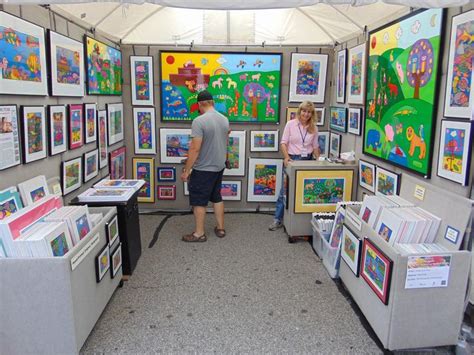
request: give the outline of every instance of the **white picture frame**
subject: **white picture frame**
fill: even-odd
[[[191,140],[191,129],[167,128],[160,128],[160,151],[161,163],[171,163],[180,164],[186,159],[187,159],[189,147]]]
[[[351,107],[348,109],[347,128],[347,132],[351,134],[357,135],[361,135],[362,115],[362,108],[355,108]]]
[[[50,105],[48,108],[48,122],[49,144],[49,151],[50,157],[67,151],[68,147],[68,130],[67,121],[68,117],[65,105]]]
[[[22,182],[18,184],[18,189],[24,206],[29,206],[43,198],[49,196],[50,194],[46,178],[43,174]]]
[[[155,107],[134,107],[133,110],[134,139],[135,154],[156,154],[156,141],[155,118]],[[148,143],[149,147],[145,147]]]
[[[94,142],[97,140],[97,103],[84,103],[84,138],[86,144]]]
[[[99,169],[105,168],[108,164],[108,144],[107,121],[107,110],[99,110],[98,112],[97,129],[98,135],[97,139],[98,143],[99,159]]]
[[[124,136],[124,116],[123,103],[112,103],[107,105],[107,115],[108,145],[110,146],[114,144],[123,140]]]
[[[283,159],[256,158],[249,158],[248,176],[247,201],[250,202],[276,202],[278,198],[282,185]],[[260,180],[263,183],[259,183]]]
[[[223,200],[228,201],[240,201],[241,199],[241,186],[242,182],[237,180],[232,181],[230,180],[223,180],[221,186],[221,195]],[[234,185],[236,187],[235,191],[235,195],[233,194],[234,192],[234,188],[233,190]],[[231,194],[227,193],[231,191]]]
[[[366,44],[365,42],[362,44],[349,49],[348,54],[348,79],[346,87],[347,87],[347,102],[350,104],[356,104],[363,105],[365,97],[365,79],[366,71],[365,73],[366,63]],[[352,82],[359,83],[360,81],[360,85],[356,85],[352,86]],[[354,80],[360,75],[360,80]],[[356,68],[358,70],[353,70]],[[360,73],[358,72],[360,69]]]
[[[335,134],[337,133],[330,132],[329,152],[329,157],[335,158],[339,158],[340,153],[342,136],[339,134]]]
[[[290,79],[289,88],[289,102],[301,102],[307,100],[316,103],[324,103],[325,99],[325,94],[327,70],[328,55],[324,54],[296,53],[291,53],[291,60]],[[305,70],[299,66],[303,63],[307,64],[312,62],[313,66],[306,71],[312,72],[316,67],[319,71],[319,81],[312,84],[316,86],[316,90],[312,89],[315,92],[304,94],[303,85],[311,90],[311,83],[301,84],[301,79],[297,79]]]
[[[153,63],[153,56],[130,56],[131,85],[132,105],[154,106],[154,102]]]
[[[374,193],[375,191],[375,183],[376,165],[368,162],[361,159],[359,159],[359,185],[364,188]]]
[[[357,237],[351,230],[344,225],[343,228],[342,235],[341,256],[344,261],[357,278],[359,276],[359,270],[361,254],[362,240]]]
[[[232,168],[224,170],[224,176],[245,176],[246,156],[246,131],[230,131],[229,136],[227,151],[227,158]]]
[[[251,138],[250,139],[250,152],[278,152],[279,148],[279,130],[259,130],[257,131],[251,131],[250,134]]]
[[[336,83],[335,87],[336,93],[336,103],[345,103],[346,81],[346,73],[347,53],[347,49],[343,49],[337,52],[336,71]]]
[[[98,175],[99,170],[98,166],[99,162],[99,154],[98,149],[96,149],[91,151],[84,154],[83,166],[84,168],[84,182],[88,182],[89,181]]]
[[[21,117],[22,135],[23,159],[25,164],[35,161],[43,159],[47,157],[47,146],[46,123],[46,111],[44,106],[22,106],[22,113]],[[38,127],[35,125],[34,120],[39,118],[41,121]],[[34,143],[33,138],[38,141]],[[34,130],[39,128],[39,132]],[[36,143],[40,141],[40,144]]]
[[[375,194],[378,195],[382,194],[385,195],[398,195],[400,182],[400,175],[396,173],[383,168],[377,165],[376,167],[375,188]]]
[[[0,160],[0,171],[4,170],[11,167],[16,166],[21,164],[21,157],[20,152],[21,148],[20,141],[20,128],[18,112],[16,105],[0,105],[0,140],[2,143],[2,154]]]
[[[318,132],[318,144],[320,153],[320,157],[321,157],[329,158],[329,154],[330,132],[328,131],[320,131],[322,132]]]
[[[316,117],[316,126],[324,126],[325,120],[325,107],[315,107]]]

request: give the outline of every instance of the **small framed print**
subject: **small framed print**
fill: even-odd
[[[109,146],[114,144],[123,140],[124,136],[124,116],[123,103],[111,103],[106,106],[107,110],[108,126],[107,125],[108,131],[108,142]]]
[[[111,253],[110,258],[111,268],[110,266],[111,272],[111,277],[114,278],[120,269],[122,265],[122,252],[121,243],[119,243],[115,250]]]
[[[298,112],[298,107],[287,107],[286,110],[286,122],[288,122],[296,118],[297,110]]]
[[[251,135],[250,150],[252,152],[278,152],[279,134],[279,130],[273,131],[251,131]]]
[[[330,148],[329,153],[330,157],[337,158],[339,158],[340,152],[341,142],[342,138],[340,134],[335,134],[337,133],[330,132]]]
[[[325,108],[323,107],[321,108],[317,107],[315,108],[316,120],[316,125],[319,126],[324,126],[325,118]]]
[[[375,165],[370,163],[363,160],[359,160],[359,185],[364,188],[372,192],[375,192]]]
[[[347,130],[347,112],[345,107],[330,107],[330,128],[341,132],[346,132]]]
[[[343,49],[338,51],[337,55],[336,74],[336,103],[345,103],[346,78],[346,74],[347,50]]]
[[[157,181],[160,182],[175,182],[176,180],[176,168],[174,167],[158,167],[157,170]]]
[[[191,140],[191,129],[169,128],[160,128],[160,149],[161,163],[180,163],[187,158],[190,144]]]
[[[153,66],[153,56],[130,56],[131,80],[132,105],[154,106]]]
[[[135,154],[156,154],[156,145],[155,122],[155,109],[153,108],[134,107],[133,110],[134,134],[135,150]]]
[[[289,86],[289,102],[301,102],[306,100],[317,103],[323,103],[325,98],[327,68],[328,54],[298,53],[292,53],[291,56],[290,81]]]
[[[81,186],[82,176],[82,156],[74,159],[62,163],[62,171],[61,175],[62,179],[62,185],[63,195],[66,195],[71,192],[77,189]]]
[[[99,168],[102,169],[108,165],[108,145],[107,138],[108,140],[107,133],[107,114],[106,110],[98,110],[98,139],[99,161]]]
[[[329,157],[329,146],[330,140],[329,136],[330,132],[318,132],[318,144],[320,153],[320,157]]]
[[[94,103],[85,103],[84,106],[84,111],[85,125],[84,123],[85,131],[85,142],[86,144],[94,142],[97,140],[97,105]]]
[[[444,236],[445,239],[454,244],[457,244],[458,238],[460,234],[460,231],[448,225]]]
[[[376,175],[375,184],[376,182],[375,190],[375,194],[392,195],[398,195],[400,175],[393,172],[377,166],[376,169]]]
[[[43,159],[47,157],[46,121],[45,106],[22,106],[22,124],[23,138],[22,142],[23,150],[23,158],[25,164],[38,160]]]
[[[110,175],[110,179],[114,180],[121,179],[126,179],[126,147],[121,147],[110,152],[110,159],[109,157],[110,163],[109,169]]]
[[[49,130],[49,151],[51,156],[65,152],[67,149],[68,144],[67,141],[67,126],[66,105],[49,105],[49,118],[48,122]]]
[[[158,185],[157,188],[157,196],[158,200],[176,200],[176,185]]]
[[[0,161],[0,171],[21,164],[20,151],[20,132],[17,107],[16,105],[0,105],[0,140],[2,143],[2,158]]]
[[[84,159],[83,163],[84,169],[84,182],[90,181],[92,179],[98,175],[98,158],[99,154],[97,149],[93,150],[84,154]]]
[[[154,189],[155,185],[154,170],[154,158],[138,158],[134,157],[132,160],[133,172],[133,179],[140,179],[146,181],[139,191],[138,196],[138,202],[154,203],[155,201]]]
[[[227,158],[230,168],[224,170],[224,176],[245,176],[246,146],[246,131],[230,131],[228,139],[227,154]]]
[[[83,104],[69,104],[69,115],[68,119],[69,129],[69,149],[76,149],[81,147],[84,143],[83,112]]]
[[[100,252],[96,257],[96,282],[99,283],[110,268],[110,249],[108,245],[108,243]]]
[[[0,191],[0,221],[8,217],[22,209],[23,207],[19,192],[17,191],[16,187],[13,186]],[[0,256],[1,254],[1,243],[0,245]]]
[[[22,182],[18,184],[18,189],[21,196],[23,202],[25,206],[29,206],[42,199],[50,194],[45,175],[40,175],[26,181]]]
[[[361,133],[361,124],[362,108],[349,108],[348,113],[348,133],[350,133],[356,135],[360,135]]]
[[[362,242],[350,229],[343,225],[342,237],[341,256],[356,277],[359,277],[359,271],[361,251]]]
[[[222,181],[221,186],[221,195],[223,200],[227,200],[240,201],[241,199],[241,181]]]
[[[108,242],[109,247],[112,247],[116,240],[119,239],[119,233],[118,218],[116,214],[110,221],[106,222],[106,234]]]

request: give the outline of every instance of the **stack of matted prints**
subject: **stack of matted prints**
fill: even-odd
[[[123,179],[121,180],[103,180],[94,185],[94,187],[88,189],[78,196],[78,200],[81,202],[113,202],[126,201],[138,190],[144,185],[145,181],[143,180],[131,180]]]

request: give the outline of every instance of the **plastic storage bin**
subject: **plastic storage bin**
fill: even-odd
[[[333,248],[325,238],[321,238],[322,248],[322,255],[323,264],[326,268],[331,278],[336,279],[334,278],[339,278],[340,254],[340,248]]]

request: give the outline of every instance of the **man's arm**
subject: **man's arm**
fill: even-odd
[[[185,166],[181,175],[181,179],[186,182],[188,177],[189,177],[190,171],[198,157],[201,148],[202,142],[202,137],[194,137],[191,141],[188,153],[188,157],[186,161]]]

